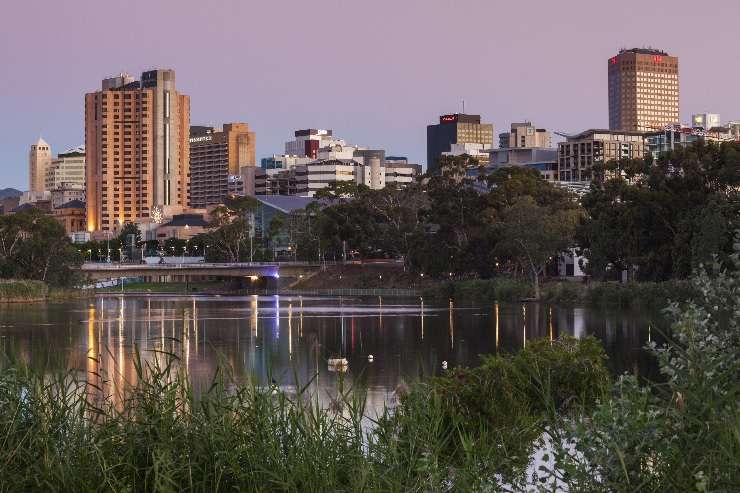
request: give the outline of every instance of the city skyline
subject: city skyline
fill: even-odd
[[[0,83],[0,166],[0,187],[28,188],[28,147],[41,136],[57,152],[84,143],[84,94],[97,89],[94,82],[123,71],[138,74],[150,68],[171,68],[178,73],[178,89],[191,96],[191,124],[206,125],[227,121],[246,121],[257,134],[257,159],[278,153],[296,128],[331,128],[352,143],[378,148],[425,164],[426,127],[443,114],[467,110],[503,132],[513,122],[529,120],[549,130],[577,133],[588,128],[608,128],[608,91],[605,61],[623,48],[650,46],[677,56],[681,61],[681,122],[689,122],[692,113],[720,113],[724,120],[740,119],[740,102],[731,91],[740,69],[719,47],[733,48],[733,21],[740,13],[740,5],[728,1],[699,12],[694,2],[680,2],[669,13],[663,8],[626,0],[606,20],[587,2],[575,2],[569,10],[542,1],[537,9],[522,5],[496,5],[470,0],[458,2],[377,2],[369,5],[289,3],[291,7],[226,3],[219,9],[196,2],[181,2],[171,15],[173,2],[130,2],[125,11],[136,19],[112,42],[109,32],[124,25],[123,7],[113,6],[104,12],[85,8],[85,2],[15,4],[5,11],[6,25],[0,35],[0,63],[5,73]],[[708,25],[699,44],[691,35],[695,29]],[[59,25],[76,25],[82,28],[57,35]],[[171,19],[171,27],[160,27],[162,19]],[[30,36],[43,30],[48,36]],[[505,17],[519,22],[502,22]]]

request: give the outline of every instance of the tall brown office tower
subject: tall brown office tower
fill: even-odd
[[[141,82],[126,74],[103,80],[101,90],[85,95],[85,119],[87,223],[89,231],[117,229],[119,225],[149,217],[153,208],[180,208],[189,206],[189,97],[178,92],[175,85],[175,72],[171,70],[154,70],[142,73]]]
[[[679,95],[678,58],[659,50],[635,48],[621,51],[617,55],[608,59],[609,111],[609,130],[632,131],[648,131],[665,126],[679,123]]]
[[[191,207],[198,208],[204,208],[210,205],[223,203],[223,199],[229,192],[229,176],[240,175],[240,167],[255,166],[255,133],[250,131],[247,123],[229,123],[223,125],[223,129],[201,126],[190,127],[190,195]]]

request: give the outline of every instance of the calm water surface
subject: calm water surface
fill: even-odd
[[[470,306],[424,302],[420,299],[346,297],[342,298],[282,296],[102,296],[92,300],[55,304],[0,305],[0,352],[13,353],[34,367],[50,370],[71,368],[82,375],[103,374],[110,392],[124,387],[124,383],[137,381],[132,357],[137,347],[145,360],[161,357],[161,350],[176,354],[197,389],[207,387],[217,365],[227,365],[238,380],[252,379],[262,384],[274,381],[288,387],[310,381],[320,395],[330,395],[337,390],[339,374],[328,366],[328,358],[346,358],[350,363],[343,382],[366,389],[370,408],[380,409],[392,399],[394,389],[400,384],[440,371],[445,360],[449,367],[476,365],[481,354],[517,351],[534,338],[555,338],[565,334],[579,336],[594,335],[604,342],[614,372],[626,371],[649,377],[656,377],[655,363],[641,349],[649,339],[656,338],[663,328],[658,318],[647,314],[528,303],[513,303]]]

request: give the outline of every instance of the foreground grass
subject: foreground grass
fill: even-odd
[[[172,355],[161,353],[149,363],[137,361],[138,385],[127,387],[125,395],[106,395],[98,375],[79,378],[77,373],[46,375],[12,363],[0,376],[0,490],[12,491],[446,491],[453,484],[458,491],[472,490],[503,478],[511,482],[522,475],[548,412],[592,406],[607,383],[603,352],[596,341],[567,339],[553,344],[544,340],[515,356],[489,358],[476,370],[461,369],[411,388],[394,411],[387,411],[368,431],[362,391],[346,391],[328,410],[304,389],[291,396],[276,388],[234,383],[225,372],[218,372],[211,387],[198,397]],[[544,399],[543,384],[557,397]]]

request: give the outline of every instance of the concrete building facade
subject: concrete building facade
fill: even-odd
[[[86,194],[88,231],[108,231],[116,229],[120,224],[149,219],[154,208],[181,209],[189,206],[189,97],[178,92],[176,88],[174,70],[159,69],[142,73],[140,82],[125,74],[103,80],[101,90],[85,95]]]
[[[698,114],[693,114],[691,120],[691,124],[692,128],[700,128],[708,131],[712,129],[721,127],[721,119],[719,114],[711,113],[702,113]]]
[[[86,207],[85,202],[75,199],[53,207],[52,212],[52,216],[64,226],[66,234],[71,237],[75,233],[86,230],[87,225],[85,215]]]
[[[51,146],[41,138],[39,138],[37,142],[31,146],[29,153],[29,192],[42,192],[46,190],[46,178],[48,170],[51,166],[52,158]]]
[[[546,129],[538,128],[528,122],[512,123],[509,132],[499,134],[499,148],[550,148],[552,144],[551,135]]]
[[[79,189],[82,190],[84,196],[85,182],[85,149],[83,145],[68,150],[59,154],[56,158],[51,161],[51,164],[47,170],[45,182],[45,189],[52,191],[59,188]]]
[[[558,181],[558,150],[554,148],[528,147],[514,147],[510,148],[503,148],[491,150],[487,172],[503,167],[518,166],[533,168],[538,170],[544,179],[551,182]],[[475,175],[469,174],[469,176],[477,176]]]
[[[493,124],[481,123],[481,115],[457,114],[449,114],[439,116],[439,124],[427,125],[427,172],[434,173],[439,172],[439,161],[444,153],[449,153],[453,151],[453,144],[477,144],[482,152],[493,147]]]
[[[191,127],[189,140],[190,146],[190,205],[195,208],[204,208],[210,205],[220,204],[228,194],[229,182],[229,177],[239,175],[242,168],[248,166],[255,167],[255,133],[250,131],[247,123],[227,123],[222,128],[206,127]]]
[[[285,142],[285,154],[301,157],[308,157],[313,159],[317,159],[319,149],[331,146],[336,144],[345,145],[344,140],[334,138],[330,129],[303,129],[294,131],[295,140]]]
[[[679,123],[679,85],[678,58],[660,50],[639,48],[620,50],[619,54],[608,59],[608,81],[609,129],[616,131],[652,131],[665,126]]]
[[[71,201],[78,201],[84,204],[85,200],[85,189],[74,185],[70,186],[66,186],[66,184],[62,184],[62,185],[50,191],[50,195],[51,203],[54,208]]]
[[[613,160],[628,159],[642,159],[647,151],[646,140],[646,134],[642,132],[624,132],[608,130],[590,129],[575,135],[568,136],[565,142],[558,143],[558,180],[564,182],[588,182],[595,178],[592,172],[592,167],[596,164],[602,164]]]

